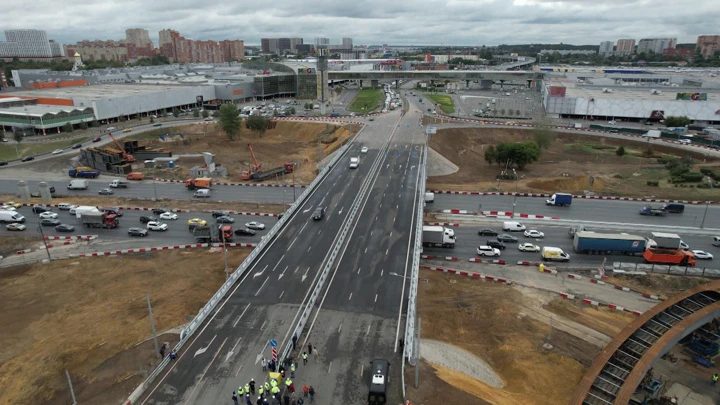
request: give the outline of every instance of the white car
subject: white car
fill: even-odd
[[[68,212],[72,215],[76,215],[76,212],[77,206],[74,206],[73,204],[73,206],[69,208]]]
[[[245,224],[246,228],[251,229],[257,230],[261,230],[265,229],[265,225],[262,223],[256,221],[252,221]]]
[[[690,246],[688,244],[681,240],[679,246],[680,244],[680,249],[685,250],[690,250]]]
[[[48,211],[47,211],[39,214],[39,218],[44,219],[56,219],[58,216],[58,214],[54,212]]]
[[[367,153],[369,150],[369,148],[365,146],[361,148],[361,153]]]
[[[489,246],[482,246],[482,245],[477,247],[477,253],[479,256],[492,257],[499,257],[500,255],[500,250],[496,248],[493,248]]]
[[[6,229],[9,231],[24,231],[26,228],[27,227],[23,224],[17,223],[11,223],[6,225]]]
[[[70,210],[76,207],[76,205],[68,203],[59,203],[58,205],[58,209],[63,210]]]
[[[62,153],[65,150],[61,149],[57,149],[53,151],[52,154],[54,155]]]
[[[526,230],[524,233],[525,238],[526,237],[535,238],[544,238],[544,233],[537,230]]]
[[[713,255],[705,251],[701,250],[692,250],[691,252],[694,254],[697,259],[707,260],[711,260],[713,259]]]
[[[167,224],[156,221],[151,221],[147,223],[147,229],[153,231],[166,231],[168,230],[168,226]]]
[[[518,249],[521,251],[526,252],[538,252],[540,251],[540,247],[531,243],[522,243],[518,245]]]
[[[17,210],[14,206],[8,205],[2,205],[4,206],[0,206],[0,210],[11,211],[15,211]]]
[[[174,213],[170,212],[165,212],[159,215],[159,217],[160,219],[165,220],[176,220],[178,219],[178,215]]]

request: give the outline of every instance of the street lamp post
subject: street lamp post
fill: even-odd
[[[703,229],[708,210],[710,201],[708,200],[706,200],[706,206],[705,208],[703,217],[701,222],[700,229]],[[713,188],[712,179],[709,177],[707,177],[708,182],[712,191]]]
[[[41,235],[49,261],[51,261],[52,260],[47,242],[45,238],[43,230],[42,225],[38,224],[38,229],[41,234]]]
[[[226,276],[226,280],[229,278],[228,267],[227,249],[226,242],[224,234],[224,233],[221,229],[222,240],[223,244],[222,248],[223,248],[224,263],[224,267]]]

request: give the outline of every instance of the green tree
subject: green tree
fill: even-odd
[[[291,115],[295,115],[296,114],[296,110],[295,107],[291,107],[289,111],[289,112]]]
[[[193,117],[196,118],[200,117],[200,114],[198,110],[197,109],[193,109]]]
[[[542,124],[537,124],[534,130],[534,140],[538,147],[542,149],[548,149],[552,145],[554,141],[556,136],[555,132],[550,129],[549,126]]]
[[[485,161],[489,164],[491,164],[495,162],[497,158],[497,152],[494,146],[490,145],[485,151],[484,155]]]
[[[247,125],[249,129],[253,132],[259,133],[261,137],[266,132],[268,125],[268,119],[262,116],[258,115],[253,115],[255,116],[250,116],[247,120]]]
[[[14,132],[13,137],[14,140],[19,143],[23,140],[24,136],[24,133],[19,131],[15,131],[17,132]]]
[[[691,124],[693,122],[686,116],[669,116],[664,118],[666,127],[683,127]]]
[[[509,162],[510,166],[514,165],[521,170],[529,164],[536,162],[541,157],[541,150],[535,142],[530,141],[519,143],[501,143],[496,146],[496,153],[495,162],[501,165],[503,165]]]
[[[616,151],[616,155],[622,157],[620,156],[624,156],[626,152],[624,146],[623,147],[622,145],[618,147]]]
[[[149,122],[151,123],[154,123],[154,119],[151,115],[150,118]]]
[[[4,131],[0,131],[0,142],[4,141],[5,137]]]
[[[85,122],[81,122],[79,125],[80,129],[84,129],[82,130],[88,129],[88,124]]]
[[[64,131],[69,133],[73,131],[73,127],[72,124],[68,123],[66,123],[63,127],[63,131]]]
[[[521,112],[518,108],[518,110],[516,110],[516,116],[519,116],[517,117],[521,116]]]
[[[201,114],[203,118],[207,118],[209,117],[209,113],[208,111],[203,109]]]
[[[172,111],[173,116],[176,118],[178,118],[180,114],[180,112],[178,108],[174,108]]]
[[[238,115],[239,115],[236,104],[224,104],[220,107],[219,114],[219,124],[222,129],[226,134],[229,140],[233,141],[235,136],[240,129],[242,122]]]

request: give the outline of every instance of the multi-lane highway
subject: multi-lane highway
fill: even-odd
[[[57,219],[66,224],[73,225],[76,230],[72,233],[59,233],[51,226],[42,227],[43,234],[47,236],[90,235],[97,235],[99,240],[112,240],[116,242],[120,240],[142,240],[145,246],[153,246],[194,243],[195,241],[187,225],[187,221],[192,218],[199,218],[204,219],[209,223],[215,223],[215,219],[208,213],[193,212],[185,213],[178,213],[178,220],[162,220],[161,222],[168,224],[168,230],[161,232],[150,231],[146,237],[130,237],[127,232],[128,228],[133,227],[145,228],[145,224],[139,221],[140,216],[157,216],[148,211],[130,211],[122,210],[123,215],[120,219],[120,227],[115,229],[93,228],[85,228],[79,219],[65,211],[53,209],[58,215]],[[266,225],[266,230],[257,230],[255,236],[235,236],[233,242],[244,243],[257,243],[277,221],[275,217],[268,217],[232,215],[236,222],[232,224],[233,229],[244,228],[244,224],[251,221],[261,222]],[[39,233],[38,228],[39,219],[38,215],[33,213],[29,207],[23,207],[18,210],[26,219],[26,231],[6,231],[4,224],[0,229],[0,237],[5,236],[35,235]]]
[[[297,316],[315,283],[342,228],[365,180],[375,182],[376,176],[370,176],[375,162],[382,162],[381,170],[398,173],[393,193],[413,194],[412,190],[403,190],[401,185],[411,181],[412,170],[405,170],[411,150],[403,145],[387,144],[400,113],[380,117],[363,131],[348,152],[323,180],[231,292],[227,298],[183,348],[178,359],[160,374],[140,402],[146,404],[173,403],[218,403],[226,401],[229,392],[253,378],[257,381],[265,380],[259,364],[261,356],[270,357],[268,341],[275,338],[281,346],[290,340],[289,332],[297,322]],[[339,286],[331,279],[331,288],[355,293],[359,307],[367,294],[382,296],[386,312],[392,315],[388,325],[369,335],[367,344],[345,345],[337,350],[331,350],[334,346],[322,338],[326,330],[319,329],[316,344],[321,355],[314,368],[300,368],[294,385],[315,384],[318,388],[317,403],[332,403],[335,379],[326,377],[328,371],[352,374],[341,389],[354,388],[343,394],[349,404],[363,404],[367,391],[362,389],[362,377],[333,363],[341,353],[347,353],[360,364],[377,356],[390,356],[397,331],[397,315],[401,305],[402,279],[391,280],[387,270],[379,276],[366,266],[365,273],[349,265],[335,268],[347,285]],[[407,243],[408,233],[407,229],[403,238],[399,232],[375,242],[395,252],[394,244]],[[395,215],[397,207],[385,207],[388,211],[381,219],[384,224],[374,235],[392,227],[390,215]],[[351,314],[323,310],[323,317],[329,316],[334,324],[350,318]],[[374,222],[363,217],[355,224],[348,224],[361,232],[374,227]],[[326,216],[322,221],[314,221],[309,217],[317,206],[327,207]],[[350,156],[361,156],[359,169],[349,170],[347,161]],[[364,248],[345,248],[345,255],[365,255]],[[362,326],[374,330],[372,316],[368,316],[364,324],[353,324],[345,328]],[[383,288],[389,288],[395,300],[394,304],[385,299]],[[375,283],[356,283],[356,278],[371,277]],[[383,183],[375,183],[370,198],[384,190],[377,188]],[[369,146],[369,153],[361,155],[360,146]],[[392,200],[399,205],[397,197]],[[384,277],[380,282],[375,277]]]
[[[687,227],[700,227],[705,216],[704,229],[720,229],[720,207],[711,204],[707,208],[707,215],[705,215],[706,205],[694,205],[686,204],[684,214],[668,214],[663,217],[640,216],[638,212],[644,205],[659,205],[659,203],[650,203],[614,200],[602,200],[574,199],[571,206],[567,207],[546,206],[545,198],[529,197],[466,195],[444,194],[436,194],[434,204],[426,208],[430,210],[447,209],[458,209],[474,211],[501,211],[512,212],[515,202],[515,213],[521,213],[556,217],[566,220],[593,221],[611,223],[622,223],[631,226],[653,225]]]
[[[443,257],[450,256],[465,259],[477,257],[476,248],[480,245],[485,245],[488,240],[496,240],[495,236],[478,236],[478,228],[491,228],[501,233],[508,233],[518,238],[518,243],[505,243],[506,249],[501,251],[499,259],[503,259],[509,262],[525,261],[540,262],[542,258],[539,252],[523,252],[518,250],[518,244],[529,242],[541,247],[546,246],[560,247],[572,256],[569,263],[553,263],[552,266],[565,267],[588,267],[588,265],[598,265],[606,257],[608,262],[644,263],[644,259],[640,256],[610,255],[601,256],[581,254],[573,252],[572,240],[568,235],[569,226],[553,224],[551,221],[544,225],[535,223],[527,224],[527,229],[536,229],[544,233],[544,238],[540,239],[527,238],[523,236],[523,232],[502,232],[502,221],[489,221],[478,226],[462,226],[453,228],[457,239],[455,248],[451,249],[439,248],[423,248],[423,254]],[[704,250],[718,256],[716,260],[720,260],[720,249],[712,245],[712,237],[705,235],[700,235],[689,232],[678,232],[683,240],[693,249]],[[650,232],[641,230],[635,231],[626,228],[607,226],[596,226],[588,225],[591,230],[604,233],[616,233],[625,232],[650,237]],[[697,267],[716,268],[720,267],[714,260],[699,260]]]

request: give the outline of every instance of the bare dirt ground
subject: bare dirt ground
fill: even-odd
[[[52,200],[52,204],[57,204],[63,202],[79,205],[102,206],[145,207],[149,208],[158,207],[162,207],[170,209],[179,209],[195,211],[220,210],[228,210],[244,212],[281,213],[285,211],[287,207],[282,204],[264,204],[246,203],[227,201],[229,202],[169,200],[155,201],[141,199],[118,197],[111,197],[81,196],[77,197],[58,198]],[[6,194],[0,196],[0,201],[19,201],[15,195]],[[28,202],[36,204],[43,204],[42,199],[32,199]]]
[[[656,160],[661,156],[673,156],[678,150],[662,145],[652,146],[653,158],[644,157],[643,153],[647,151],[647,146],[644,142],[562,133],[558,133],[554,142],[547,150],[543,150],[539,161],[518,172],[519,180],[503,180],[498,183],[496,176],[505,168],[495,164],[489,165],[485,162],[484,154],[487,147],[502,142],[520,142],[533,139],[532,131],[500,128],[457,128],[438,130],[437,134],[431,137],[430,146],[447,159],[459,167],[459,171],[450,175],[429,177],[428,188],[446,190],[539,192],[543,193],[564,192],[582,194],[587,191],[602,195],[611,195],[687,199],[720,199],[720,190],[699,189],[692,187],[677,187],[667,181],[668,173]],[[695,168],[720,166],[720,162],[707,160],[700,154],[695,154],[692,158],[698,163]],[[626,150],[626,155],[621,157],[614,153],[621,144]],[[660,180],[660,187],[647,186],[647,180]],[[594,185],[590,185],[589,176],[594,176]]]
[[[37,246],[43,240],[39,237],[12,236],[10,237],[6,237],[0,238],[0,256],[4,256],[7,257],[13,254],[19,250],[21,250]]]
[[[650,273],[643,276],[624,275],[607,278],[609,283],[619,285],[631,288],[635,290],[655,295],[663,299],[667,298],[700,285],[716,280],[711,278],[695,277],[687,277],[668,275]]]
[[[230,142],[217,124],[190,125],[183,127],[167,128],[170,135],[183,134],[183,140],[176,136],[172,142],[162,142],[156,137],[149,139],[142,135],[137,136],[154,149],[165,149],[173,152],[173,155],[190,154],[199,154],[203,152],[215,153],[215,162],[228,168],[227,181],[241,181],[241,170],[247,170],[252,163],[252,158],[247,144],[251,144],[256,158],[265,170],[287,163],[298,162],[300,166],[299,173],[295,173],[296,182],[307,184],[314,179],[318,156],[318,142],[320,142],[323,157],[332,153],[360,130],[360,126],[355,124],[340,126],[332,124],[278,121],[275,128],[269,130],[262,136],[243,127],[236,139]],[[136,169],[159,178],[182,180],[188,177],[187,170],[196,165],[203,165],[202,157],[178,159],[176,169],[149,170],[137,165]]]
[[[69,370],[79,404],[119,404],[158,363],[150,336],[150,328],[145,294],[149,294],[152,302],[156,328],[161,335],[159,341],[175,345],[180,330],[175,327],[187,323],[207,301],[225,280],[224,267],[221,253],[204,250],[178,252],[157,252],[152,254],[53,261],[49,264],[25,265],[0,271],[0,324],[0,390],[3,404],[25,404],[36,403],[64,405],[70,402],[64,371]],[[250,253],[246,249],[228,250],[229,265],[234,268]]]
[[[528,307],[539,305],[538,300],[510,286],[483,282],[436,272],[426,272],[421,276],[429,281],[419,284],[418,315],[422,317],[422,337],[454,345],[484,360],[504,382],[504,388],[495,388],[465,374],[435,364],[421,363],[420,390],[413,389],[414,369],[408,367],[408,397],[415,404],[462,403],[506,405],[523,404],[558,404],[567,402],[591,361],[600,348],[524,315]],[[566,316],[578,323],[598,328],[605,333],[615,333],[632,320],[619,313],[614,314],[602,311],[588,311],[566,301],[551,300],[544,308],[552,311],[560,317]],[[548,350],[542,346],[549,338],[553,348]]]

